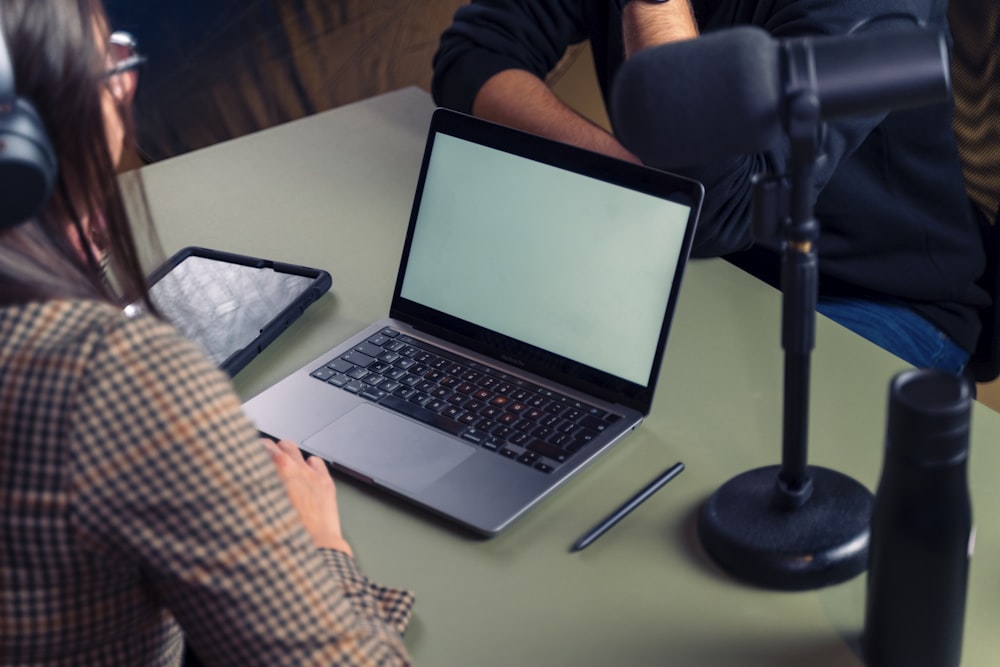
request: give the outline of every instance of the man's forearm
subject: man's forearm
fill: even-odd
[[[627,58],[643,49],[671,42],[695,38],[699,34],[689,0],[670,0],[664,3],[651,3],[640,0],[634,0],[625,6],[623,14],[623,33]]]
[[[610,134],[602,128],[583,117],[564,103],[552,92],[544,81],[527,71],[513,69],[500,72],[488,79],[476,95],[472,109],[474,115],[505,125],[636,163],[640,162]]]

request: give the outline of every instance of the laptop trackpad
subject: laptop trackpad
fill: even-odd
[[[364,404],[355,408],[302,443],[304,448],[331,462],[338,464],[387,486],[415,492],[426,488],[475,452],[476,448],[450,439],[426,427],[394,415],[372,405]]]

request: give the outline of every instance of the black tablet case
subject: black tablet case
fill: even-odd
[[[332,286],[332,277],[324,270],[205,248],[190,246],[179,251],[149,276],[152,301],[180,331],[200,345],[219,367],[233,377],[294,322],[305,310]]]

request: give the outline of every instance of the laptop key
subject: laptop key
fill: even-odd
[[[390,339],[382,334],[376,334],[368,338],[368,342],[376,346],[383,347]]]
[[[534,464],[540,458],[538,454],[534,452],[530,451],[525,451],[517,460],[520,462],[525,464],[530,465]]]
[[[487,436],[481,443],[484,448],[493,451],[497,451],[503,443],[503,441],[491,436]]]
[[[555,461],[560,462],[564,462],[570,454],[562,448],[540,440],[533,440],[527,444],[526,449],[535,452]]]
[[[345,383],[346,385],[350,379],[345,375],[341,373],[336,373],[327,380],[328,384],[338,387],[344,387]]]
[[[565,421],[557,426],[554,430],[560,433],[569,434],[573,433],[579,426],[577,423],[570,421]]]
[[[531,430],[531,434],[537,438],[542,439],[546,439],[555,431],[551,428],[546,426],[540,426]],[[533,426],[535,424],[530,424]]]
[[[346,375],[351,378],[356,380],[360,380],[371,374],[366,369],[359,367],[355,367],[346,373]]]
[[[387,378],[397,381],[399,381],[407,375],[406,371],[400,368],[394,368],[389,370],[384,373]]]
[[[431,401],[433,399],[427,394],[419,391],[408,397],[409,401],[417,404],[422,406]]]
[[[530,397],[528,401],[529,406],[535,409],[540,409],[545,407],[549,403],[548,399],[540,395],[535,395]]]
[[[523,445],[531,440],[531,436],[524,432],[518,431],[510,435],[509,441],[513,444],[518,445]]]
[[[411,387],[405,386],[405,385],[398,388],[394,393],[404,399],[408,399],[417,394],[417,391]]]
[[[354,351],[362,353],[370,357],[376,357],[385,351],[378,345],[373,344],[367,341],[365,341],[355,346]]]
[[[429,392],[433,396],[439,399],[444,400],[451,396],[453,392],[449,389],[441,386],[437,386]]]
[[[381,361],[376,360],[371,364],[366,369],[372,372],[381,374],[388,370],[390,367],[389,365]]]
[[[325,381],[334,376],[336,372],[332,369],[325,367],[315,370],[311,375],[316,378]]]
[[[529,420],[536,421],[540,419],[544,416],[543,412],[537,408],[530,408],[522,414],[522,417]]]
[[[400,413],[443,430],[454,435],[458,435],[467,429],[465,425],[445,417],[440,414],[393,395],[388,395],[381,400],[380,404]]]
[[[351,350],[342,356],[341,359],[357,366],[365,368],[374,362],[375,362],[375,358],[357,350]]]
[[[377,356],[377,359],[382,362],[388,364],[394,364],[398,360],[404,357],[394,352],[385,351]],[[413,361],[408,359],[407,359],[407,361]]]
[[[571,442],[571,436],[567,433],[558,431],[552,434],[547,440],[551,443],[555,445],[560,447],[564,447]]]
[[[608,424],[605,420],[592,415],[588,415],[582,419],[580,424],[595,431],[601,431],[605,429]]]
[[[360,392],[365,386],[359,381],[355,380],[350,380],[341,388],[352,393],[356,394]]]
[[[532,422],[527,420],[523,420],[513,423],[513,428],[517,431],[526,433],[532,430],[536,425]]]
[[[386,396],[385,392],[379,390],[375,388],[368,387],[363,389],[358,394],[363,398],[377,402]]]
[[[554,416],[559,417],[566,410],[566,406],[560,402],[554,401],[545,406],[545,411]]]
[[[469,429],[463,433],[461,437],[475,444],[482,444],[488,436],[486,433],[473,429]]]
[[[402,387],[400,383],[394,380],[390,379],[386,379],[384,382],[378,385],[379,389],[387,393],[395,393],[398,388]]]
[[[513,433],[512,429],[506,426],[502,425],[497,425],[491,432],[493,436],[502,439],[506,439]]]
[[[328,363],[326,367],[338,372],[345,373],[352,368],[353,368],[354,364],[339,358],[338,358]]]
[[[541,418],[538,422],[540,426],[545,427],[550,429],[556,427],[562,421],[560,417],[551,414]]]
[[[401,351],[405,346],[405,344],[397,340],[391,340],[384,345],[382,347],[388,351],[397,353]]]

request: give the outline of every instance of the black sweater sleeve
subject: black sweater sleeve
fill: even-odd
[[[452,25],[442,34],[439,47],[433,60],[432,94],[437,104],[468,113],[479,90],[490,77],[502,71],[512,69],[525,70],[543,79],[551,72],[570,45],[586,40],[590,36],[588,25],[594,2],[590,0],[477,0],[458,9]]]

